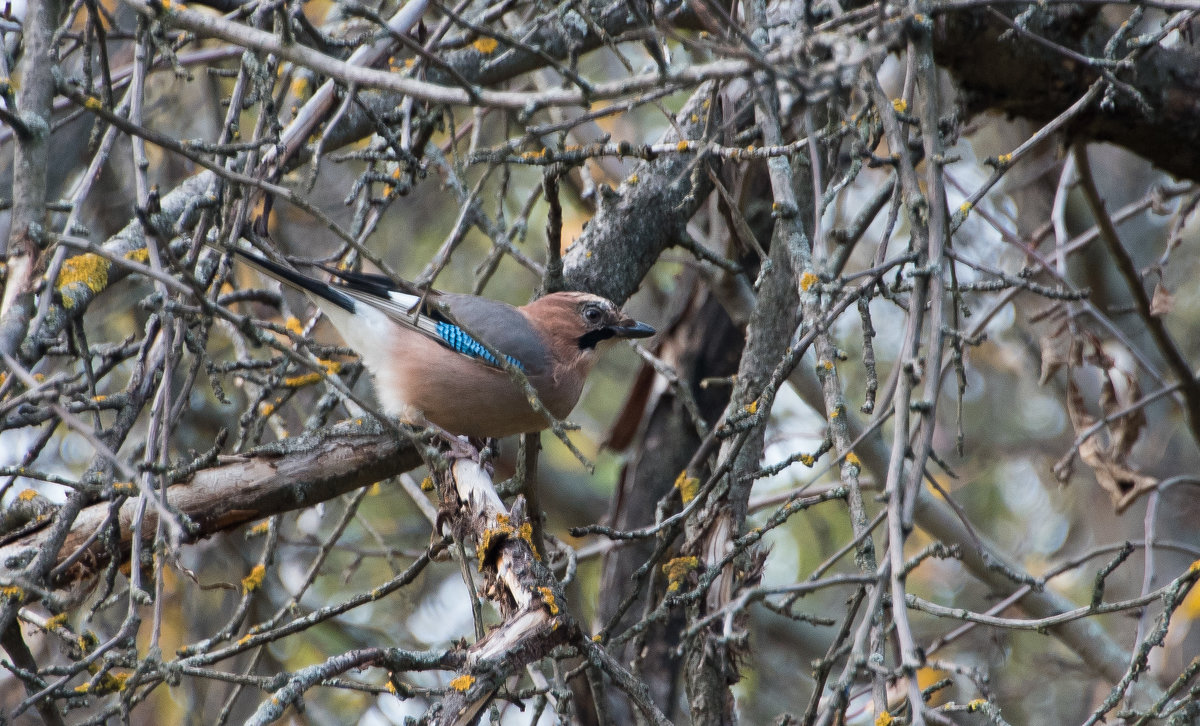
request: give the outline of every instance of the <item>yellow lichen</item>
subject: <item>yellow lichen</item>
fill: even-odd
[[[667,577],[668,581],[668,592],[676,592],[680,590],[685,577],[699,566],[699,561],[697,557],[692,556],[673,558],[662,566],[662,570]]]
[[[104,674],[96,685],[94,692],[98,694],[119,692],[124,690],[128,679],[132,674],[128,672],[118,673],[110,673]]]
[[[265,417],[269,417],[275,410],[275,405],[267,402],[260,403],[259,410],[260,414]]]
[[[998,163],[1005,165],[1009,164],[1012,160],[1013,157],[1011,153],[1005,153],[1007,154],[1002,154],[997,157]]]
[[[257,564],[246,577],[241,580],[242,592],[247,594],[259,589],[263,582],[265,575],[265,566],[261,564]]]
[[[634,173],[626,180],[629,185],[636,185],[639,180],[638,174]]]
[[[753,415],[757,413],[758,407],[758,401],[757,399],[744,406],[744,409],[747,414]]]
[[[551,615],[553,616],[557,615],[559,611],[553,591],[548,587],[538,587],[537,589],[541,596],[542,602],[546,604]]]
[[[975,699],[971,701],[967,704],[967,709],[970,714],[977,711],[984,707],[987,703],[986,699],[979,698],[981,699]]]
[[[86,630],[83,634],[79,636],[76,642],[80,650],[85,654],[89,653],[99,645],[99,639],[94,632],[90,630]]]
[[[108,282],[108,272],[111,264],[107,259],[91,253],[87,253],[70,258],[65,261],[59,274],[57,283],[58,289],[63,295],[63,306],[68,309],[73,308],[76,302],[75,295],[67,295],[67,287],[81,284],[93,294],[98,293],[106,287]]]
[[[475,678],[468,674],[464,674],[451,680],[449,684],[451,688],[460,692],[465,692],[474,684]]]
[[[485,37],[481,37],[472,44],[475,49],[484,55],[488,55],[494,52],[498,46],[498,42],[495,38]]]
[[[322,373],[316,372],[312,372],[285,378],[282,385],[291,388],[299,388],[318,383],[323,377]],[[319,362],[324,369],[326,374],[331,375],[338,373],[341,369],[341,362],[320,359]]]
[[[24,592],[20,587],[13,585],[0,586],[0,599],[19,601],[24,598]]]
[[[874,722],[875,726],[891,726],[895,720],[888,711],[883,711],[875,718]]]
[[[88,96],[84,100],[83,104],[85,108],[93,112],[101,110],[103,107],[103,103],[98,97]]]
[[[27,487],[17,495],[17,500],[23,502],[28,502],[33,500],[39,495],[36,491]]]
[[[603,638],[602,634],[599,633],[592,635],[591,638],[593,642],[600,642],[604,639]]]
[[[134,492],[136,489],[135,485],[131,482],[113,482],[112,487],[114,492],[125,494]]]
[[[674,483],[674,487],[680,491],[681,499],[684,504],[689,503],[697,495],[700,482],[698,478],[688,476],[687,469],[681,471]]]
[[[68,614],[64,612],[54,616],[48,619],[45,625],[45,630],[54,630],[65,626],[68,618]]]
[[[959,207],[959,211],[964,214],[968,214],[973,207],[972,203],[968,201],[964,201]]]
[[[397,690],[394,684],[390,681],[385,685],[385,689],[390,693],[397,696]]]
[[[905,113],[908,109],[907,102],[902,98],[896,98],[892,100],[892,105],[894,109],[897,113]]]
[[[485,529],[480,538],[476,549],[479,567],[482,570],[486,560],[493,548],[500,542],[509,537],[515,536],[520,537],[518,530],[509,523],[509,518],[504,515],[498,515],[496,526]]]
[[[322,375],[316,372],[303,374],[296,376],[288,377],[283,380],[283,386],[291,388],[298,388],[314,384],[320,382]]]
[[[289,316],[285,321],[284,326],[286,330],[298,336],[303,336],[303,327],[301,321],[294,316]]]
[[[247,532],[247,537],[257,537],[267,534],[270,528],[270,523],[267,519],[252,526]]]
[[[533,542],[533,528],[531,522],[525,522],[520,527],[517,532],[518,537],[528,545],[535,559],[540,562],[542,561],[542,556]]]
[[[686,140],[681,140],[676,144],[677,151],[682,152],[686,152],[689,148],[689,142]]]
[[[429,492],[434,490],[434,483],[432,477],[427,476],[421,481],[420,486],[421,490],[424,491]]]
[[[149,263],[149,252],[147,248],[143,247],[139,247],[130,250],[124,253],[123,257],[128,260],[144,264]]]
[[[800,463],[801,463],[807,467],[812,468],[814,465],[816,460],[814,456],[809,454],[802,454],[799,459]]]
[[[807,292],[813,284],[817,283],[819,279],[816,274],[806,270],[801,276],[800,281],[800,287],[802,291]]]
[[[861,461],[857,455],[852,452],[848,452],[845,457],[845,463],[861,468]]]

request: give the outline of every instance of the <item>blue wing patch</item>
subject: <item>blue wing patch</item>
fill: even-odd
[[[453,350],[475,358],[481,359],[493,365],[499,366],[498,361],[485,347],[458,327],[444,321],[437,321],[436,326],[436,332]],[[526,370],[518,359],[506,355],[507,360],[521,370]]]

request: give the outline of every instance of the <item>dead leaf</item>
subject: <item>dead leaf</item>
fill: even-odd
[[[1072,377],[1068,376],[1067,383],[1066,406],[1072,427],[1077,435],[1095,423],[1095,419],[1088,414],[1081,394]]]
[[[1074,339],[1069,330],[1068,325],[1069,321],[1063,319],[1053,331],[1041,337],[1040,341],[1041,363],[1041,373],[1039,379],[1039,385],[1044,385],[1063,366],[1072,366],[1078,364],[1079,351]]]
[[[1043,385],[1052,378],[1055,373],[1064,366],[1070,364],[1071,341],[1069,336],[1054,333],[1042,337],[1040,341],[1041,357],[1041,373],[1039,379],[1039,385]]]
[[[1161,316],[1165,315],[1173,310],[1174,303],[1173,296],[1160,281],[1156,285],[1151,301],[1150,308],[1150,314],[1153,316]]]
[[[1110,441],[1109,452],[1115,461],[1124,461],[1130,455],[1134,446],[1147,422],[1144,409],[1139,407],[1117,418],[1119,413],[1141,398],[1141,392],[1136,377],[1115,367],[1109,369],[1100,402],[1105,418],[1115,418],[1109,424]],[[1120,376],[1124,384],[1119,391],[1115,388],[1113,376]]]
[[[1107,453],[1101,450],[1095,443],[1097,437],[1093,436],[1080,449],[1080,457],[1093,471],[1099,484],[1109,495],[1117,514],[1123,513],[1127,507],[1143,494],[1155,488],[1159,482],[1157,478],[1142,474],[1126,466],[1111,460]]]
[[[1127,459],[1145,423],[1144,412],[1140,408],[1109,423],[1109,442],[1107,446],[1102,445],[1099,430],[1080,443],[1078,450],[1079,458],[1092,469],[1098,483],[1109,495],[1116,512],[1120,514],[1141,495],[1155,488],[1159,482],[1157,478],[1138,472],[1128,464]],[[1106,371],[1099,402],[1107,418],[1124,408],[1113,382],[1113,375],[1125,375],[1128,379],[1124,396],[1135,401],[1140,395],[1140,389],[1131,376],[1111,366]],[[1087,413],[1082,396],[1073,379],[1068,376],[1067,407],[1072,426],[1077,436],[1081,435],[1096,423],[1096,419]],[[1061,478],[1065,472],[1069,477],[1069,466],[1055,466],[1056,474]]]

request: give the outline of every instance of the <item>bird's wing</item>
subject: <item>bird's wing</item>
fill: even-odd
[[[398,283],[387,276],[341,270],[320,266],[337,280],[334,284],[327,283],[241,249],[235,249],[236,253],[260,271],[352,313],[361,305],[382,313],[398,324],[416,331],[455,351],[489,365],[499,367],[498,361],[472,334],[479,336],[492,348],[529,374],[536,374],[549,366],[549,359],[541,338],[525,316],[516,308],[505,303],[469,295],[445,294],[432,290],[422,290],[407,282]]]
[[[481,337],[489,346],[520,365],[523,371],[532,376],[550,369],[551,360],[546,341],[526,315],[520,309],[506,303],[471,295],[444,293],[437,299],[450,313],[449,318],[463,330]]]

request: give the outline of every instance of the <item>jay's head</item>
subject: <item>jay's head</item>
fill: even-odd
[[[599,343],[607,340],[621,338],[644,338],[655,334],[655,329],[624,314],[612,301],[599,296],[581,292],[560,292],[547,295],[529,304],[526,308],[527,314],[551,340],[551,347],[558,353],[567,353],[571,357],[590,358]]]

